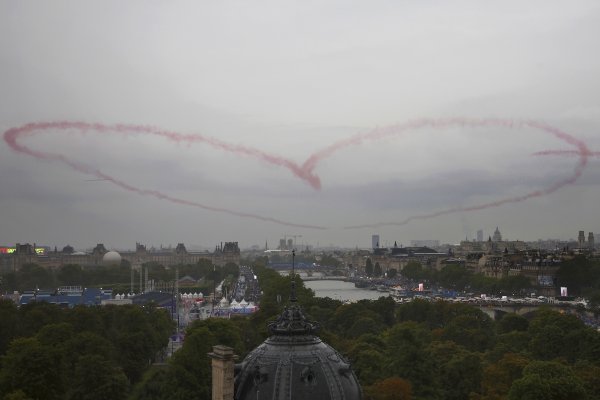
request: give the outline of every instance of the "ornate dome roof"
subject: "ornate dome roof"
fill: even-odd
[[[332,399],[347,400],[362,399],[362,392],[357,379],[348,362],[334,349],[325,343],[317,336],[318,325],[307,320],[299,306],[293,302],[283,312],[279,318],[269,324],[270,337],[247,356],[242,363],[236,366],[237,373],[235,379],[235,400],[274,399]]]

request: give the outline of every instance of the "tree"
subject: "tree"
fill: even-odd
[[[516,353],[525,354],[529,352],[531,337],[527,332],[517,331],[513,331],[508,333],[500,334],[496,336],[496,343],[493,349],[487,353],[487,358],[489,361],[494,362],[502,358],[506,353]]]
[[[428,301],[423,299],[415,299],[408,303],[402,304],[397,308],[396,313],[396,317],[397,321],[403,322],[407,321],[422,322],[428,321],[433,313],[434,305]]]
[[[373,264],[370,258],[367,258],[366,263],[365,270],[365,274],[369,277],[373,276],[374,271],[373,266]]]
[[[489,316],[480,311],[479,314],[466,315],[466,314],[459,315],[452,319],[448,325],[443,331],[442,338],[453,341],[473,351],[483,352],[494,342],[494,334],[492,322]]]
[[[600,400],[600,366],[592,364],[590,361],[584,360],[576,363],[573,367],[575,373],[582,381],[585,389],[587,393],[590,400]]]
[[[470,394],[480,391],[482,373],[481,362],[479,354],[470,352],[453,342],[447,341],[434,341],[425,349],[436,362],[435,371],[439,381],[441,394],[443,399],[464,399],[468,398]]]
[[[380,262],[376,262],[373,270],[373,274],[375,277],[379,277],[382,276],[382,268],[379,263]]]
[[[387,277],[391,279],[395,278],[397,275],[397,270],[392,268],[387,271]]]
[[[352,347],[349,354],[352,360],[352,368],[356,373],[362,385],[369,385],[384,376],[384,365],[386,361],[382,348],[377,348],[371,344],[362,339],[367,337],[370,335],[366,335]]]
[[[369,316],[361,316],[353,322],[350,328],[346,333],[349,337],[356,338],[369,333],[375,334],[381,332],[385,327],[379,318],[373,318],[375,317],[380,317],[377,314]]]
[[[421,263],[414,261],[410,261],[401,271],[402,275],[408,279],[415,280],[419,280],[424,277],[423,268]]]
[[[559,285],[568,287],[571,294],[580,295],[585,291],[589,289],[600,289],[600,263],[599,263],[588,258],[583,255],[579,255],[573,259],[562,263],[556,273],[557,280]]]
[[[406,379],[410,381],[417,397],[430,398],[438,398],[439,394],[439,389],[437,380],[435,374],[435,361],[425,349],[430,340],[430,332],[423,327],[413,322],[403,322],[395,325],[384,333],[384,338],[386,345],[386,357],[385,370],[388,376],[395,376]]]
[[[99,355],[109,359],[117,359],[117,351],[114,344],[105,338],[95,333],[83,331],[78,333],[73,336],[60,347],[64,348],[64,352],[70,356],[67,359],[67,369],[70,371],[74,370],[79,358],[84,356]]]
[[[521,354],[507,353],[497,362],[491,363],[483,369],[482,388],[482,393],[486,398],[495,399],[506,398],[514,381],[522,377],[523,369],[529,364],[530,360]]]
[[[582,381],[573,371],[570,367],[554,361],[534,361],[527,366],[523,371],[523,377],[515,381],[512,386],[509,393],[509,400],[537,400],[541,399],[550,400],[578,399],[583,400],[588,398]]]
[[[73,325],[64,322],[62,323],[50,324],[46,325],[40,329],[36,336],[37,339],[44,345],[53,347],[58,348],[62,350],[66,348],[66,343],[71,339],[74,333]]]
[[[51,288],[55,286],[55,281],[53,272],[50,269],[44,268],[36,264],[30,264],[24,264],[17,272],[16,280],[17,282],[17,289],[21,291],[28,290],[32,290],[36,288]]]
[[[145,373],[143,378],[134,389],[130,397],[131,400],[163,400],[171,398],[171,392],[169,370],[163,367],[153,367]]]
[[[552,360],[559,357],[564,358],[570,362],[574,362],[577,360],[597,360],[600,355],[600,344],[597,333],[592,328],[586,327],[582,321],[574,315],[560,313],[545,309],[541,309],[536,312],[535,317],[531,320],[528,332],[531,334],[530,350],[535,357],[542,360]]]
[[[82,267],[78,265],[72,264],[68,264],[61,267],[58,272],[57,277],[61,285],[69,286],[74,285],[83,285],[83,274]]]
[[[365,393],[368,399],[377,400],[411,400],[412,398],[411,391],[412,393],[412,386],[410,382],[404,379],[397,377],[391,377],[377,382],[366,388]]]
[[[19,325],[18,334],[25,336],[26,335],[35,335],[43,326],[64,321],[66,313],[56,305],[43,302],[33,302],[23,305],[19,309]]]
[[[459,290],[463,290],[468,284],[470,280],[471,274],[464,265],[452,264],[448,264],[443,267],[440,271],[438,275],[438,279],[440,284],[445,287],[454,289]]]
[[[86,355],[79,358],[75,367],[73,375],[70,378],[70,388],[66,398],[70,400],[96,400],[113,399],[118,400],[125,399],[128,391],[129,385],[127,378],[121,369],[113,365],[110,361],[99,355]]]
[[[5,395],[2,399],[5,400],[33,400],[32,398],[26,395],[23,391],[19,389],[10,393]]]
[[[0,300],[0,355],[4,354],[10,342],[17,334],[18,312],[15,303],[9,300]]]
[[[514,331],[527,331],[529,324],[528,320],[522,316],[514,313],[506,313],[502,318],[497,324],[498,333],[508,333]]]
[[[516,275],[512,276],[507,276],[500,279],[498,283],[499,287],[507,293],[512,293],[516,294],[521,293],[528,289],[532,287],[530,280],[526,277],[521,275]]]
[[[186,331],[186,339],[182,348],[175,353],[171,359],[166,376],[158,372],[153,372],[149,374],[164,383],[164,387],[158,388],[154,379],[150,379],[146,376],[141,384],[136,387],[134,398],[145,399],[148,397],[142,397],[142,393],[152,393],[153,398],[160,399],[159,393],[166,393],[168,399],[210,399],[211,377],[211,369],[208,355],[214,345],[220,344],[232,347],[237,354],[243,354],[245,350],[240,331],[234,320],[212,318],[207,320],[194,322]]]
[[[61,362],[59,353],[48,346],[44,346],[35,338],[19,338],[12,341],[6,354],[2,360],[3,367],[0,371],[0,393],[11,393],[20,390],[29,397],[35,400],[58,400],[63,398],[64,392],[64,381],[65,377],[60,367]]]

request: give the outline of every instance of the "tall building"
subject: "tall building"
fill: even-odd
[[[578,245],[579,249],[583,249],[585,244],[585,232],[583,231],[579,231],[578,240]]]
[[[372,236],[372,249],[378,248],[380,244],[380,236],[377,234],[373,235]]]
[[[594,234],[591,232],[589,232],[588,235],[588,249],[592,252],[594,251],[595,247]]]
[[[502,236],[500,232],[498,227],[496,227],[496,231],[495,229],[492,239],[492,241],[497,242],[501,242],[502,240]]]
[[[477,231],[477,242],[483,242],[483,230],[481,229]]]

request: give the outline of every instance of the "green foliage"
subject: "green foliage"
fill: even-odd
[[[565,286],[569,288],[569,292],[575,295],[580,295],[586,292],[591,292],[595,290],[600,290],[600,262],[581,255],[574,258],[574,259],[563,262],[556,273],[557,281],[560,286]]]
[[[376,262],[373,269],[373,275],[376,277],[381,277],[382,275],[382,269],[379,263],[380,262]]]
[[[296,277],[297,296],[309,319],[319,321],[322,327],[320,337],[348,357],[364,389],[365,398],[465,399],[478,400],[566,398],[600,400],[600,333],[584,326],[576,316],[541,309],[528,319],[509,313],[496,323],[473,305],[417,300],[397,306],[390,297],[347,304],[327,298],[318,298]],[[17,308],[10,302],[0,302],[0,390],[5,399],[100,398],[100,393],[110,393],[110,398],[140,400],[210,398],[211,375],[209,354],[216,343],[232,347],[241,358],[267,338],[267,322],[280,314],[290,295],[291,279],[260,265],[255,268],[264,293],[260,311],[250,317],[198,321],[189,327],[184,345],[164,367],[149,367],[166,344],[173,327],[168,314],[152,307],[115,307],[62,309],[41,302]],[[420,264],[408,264],[408,274],[418,279],[457,280],[457,287],[493,283],[493,290],[518,290],[520,283],[513,279],[489,280],[464,270],[461,266],[447,266],[438,275],[424,270]],[[209,281],[233,278],[237,273],[232,265],[213,271],[211,264],[198,264],[187,271]],[[155,265],[152,271],[158,275],[171,272]],[[53,368],[28,369],[31,362]],[[78,269],[64,271],[64,280]]]
[[[171,387],[170,376],[168,366],[153,366],[146,372],[138,385],[134,388],[130,397],[130,400],[154,400],[171,399]]]
[[[587,327],[576,316],[561,314],[557,312],[543,309],[537,312],[530,324],[529,332],[531,336],[530,347],[531,353],[537,358],[543,360],[552,360],[556,358],[563,358],[571,362],[578,360],[588,360],[597,362],[600,355],[600,340],[598,337],[598,333]]]
[[[524,292],[528,289],[532,287],[530,280],[526,277],[521,275],[510,276],[502,277],[499,282],[499,286],[502,291],[509,293],[519,294]]]
[[[535,361],[529,364],[523,371],[523,377],[515,381],[511,387],[509,394],[509,400],[537,400],[541,399],[554,400],[575,399],[586,400],[587,396],[582,380],[574,373],[573,369],[557,362]]]
[[[502,318],[497,324],[497,330],[499,334],[506,333],[516,331],[525,331],[528,329],[529,323],[527,319],[517,314],[507,313]]]
[[[44,268],[36,264],[24,264],[17,272],[15,277],[17,284],[14,290],[24,291],[25,290],[32,290],[36,288],[55,288],[56,282],[54,275],[50,269]]]
[[[441,394],[443,399],[463,399],[468,398],[469,394],[480,389],[482,377],[482,369],[480,356],[478,353],[470,352],[453,342],[432,342],[429,346],[427,350],[432,359],[435,360],[435,367],[437,378],[439,382]]]
[[[61,285],[67,286],[71,286],[80,285],[84,283],[82,266],[71,264],[67,264],[60,268],[57,274],[57,278]]]
[[[421,263],[415,261],[411,261],[402,269],[401,273],[405,278],[417,281],[425,278],[425,274],[422,267]]]
[[[412,399],[412,386],[408,380],[396,377],[391,377],[376,382],[369,387],[365,388],[365,395],[370,400],[408,400]]]
[[[365,269],[365,273],[368,277],[372,277],[374,273],[374,269],[373,264],[370,258],[367,258],[366,263]]]
[[[0,372],[0,393],[10,393],[21,389],[27,396],[35,400],[45,400],[62,399],[65,391],[66,378],[57,367],[61,365],[60,355],[52,347],[43,345],[37,338],[19,338],[12,341],[5,355],[2,359],[2,368]]]
[[[207,399],[211,397],[211,371],[208,353],[212,351],[212,347],[218,344],[225,345],[233,348],[238,355],[245,351],[240,329],[234,320],[216,319],[210,319],[203,321],[196,321],[186,332],[186,339],[182,348],[176,352],[170,361],[170,365],[165,377],[164,375],[165,384],[168,388],[168,399],[188,399],[192,398]],[[151,392],[150,388],[144,387],[148,385],[152,386],[154,382],[147,380],[143,386],[135,389],[137,394]],[[147,397],[133,397],[141,399]]]
[[[408,380],[412,383],[415,395],[418,397],[429,398],[439,398],[439,387],[435,371],[435,361],[425,350],[426,346],[430,343],[431,339],[430,331],[422,325],[412,322],[404,322],[395,325],[384,333],[384,340],[386,344],[386,360],[385,365],[388,376],[396,376]]]
[[[600,366],[592,364],[591,362],[583,360],[585,361],[578,361],[573,367],[573,369],[578,378],[582,380],[584,388],[587,394],[588,399],[593,400],[600,400]]]
[[[53,289],[59,286],[107,287],[122,290],[129,290],[131,278],[131,265],[124,260],[121,265],[111,266],[92,266],[83,268],[79,265],[71,264],[64,265],[56,270],[44,268],[36,264],[25,264],[16,272],[5,273],[1,276],[2,290],[17,290],[22,292],[27,290],[42,289]],[[225,280],[229,283],[234,281],[240,272],[237,264],[229,263],[222,267],[214,267],[210,259],[202,259],[196,264],[183,264],[178,266],[180,278],[188,274],[197,280],[203,280],[203,284],[197,290],[206,291],[211,288],[213,279],[219,282]],[[158,282],[173,282],[175,278],[175,268],[166,268],[157,262],[148,262],[143,265],[148,271],[148,277]],[[134,282],[139,282],[140,272],[136,270],[134,274]]]
[[[6,351],[11,340],[16,336],[18,328],[18,311],[14,302],[7,300],[0,300],[0,355]]]
[[[81,356],[77,362],[70,380],[70,388],[65,398],[75,400],[98,400],[111,399],[120,400],[126,398],[129,387],[129,383],[127,378],[120,367],[115,366],[112,362],[97,354]]]
[[[522,355],[508,352],[499,361],[490,363],[483,369],[482,392],[485,398],[494,399],[506,398],[514,381],[521,378],[523,369],[527,366],[530,360]]]
[[[342,264],[338,259],[331,255],[322,255],[321,257],[320,264],[321,266],[325,266],[330,267],[339,268]]]
[[[513,331],[508,333],[502,334],[496,336],[496,343],[493,349],[487,352],[487,358],[490,362],[494,362],[501,358],[504,354],[511,353],[515,353],[529,355],[529,344],[531,340],[531,335],[527,332]]]
[[[458,290],[463,290],[469,285],[471,273],[464,265],[452,264],[445,265],[439,272],[437,279],[439,283],[444,287],[448,288],[452,288]]]
[[[453,341],[473,351],[477,351],[481,352],[492,345],[495,339],[493,326],[491,318],[482,312],[474,313],[460,315],[452,319],[444,330],[442,336],[443,339]]]
[[[2,399],[5,400],[33,400],[32,398],[26,395],[21,389],[14,391],[5,395]]]
[[[369,385],[374,383],[383,376],[385,376],[385,362],[386,364],[385,348],[386,344],[376,335],[364,335],[355,342],[349,352],[349,355],[353,362],[352,367],[360,378],[362,385]]]
[[[160,351],[165,347],[173,327],[169,314],[161,310],[150,307],[117,306],[65,309],[43,302],[24,305],[16,311],[2,302],[0,306],[0,312],[6,315],[12,326],[12,330],[2,330],[4,342],[9,343],[0,360],[0,393],[8,394],[4,398],[57,399],[93,399],[106,398],[125,399],[131,384],[135,383]]]

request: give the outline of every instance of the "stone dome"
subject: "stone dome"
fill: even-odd
[[[114,251],[109,251],[103,255],[103,259],[102,260],[103,264],[108,266],[115,265],[120,265],[121,263],[121,256],[118,252]]]
[[[309,398],[322,400],[331,399],[347,400],[362,399],[362,392],[356,376],[349,363],[334,349],[322,341],[317,335],[318,325],[307,321],[299,306],[293,303],[286,308],[278,319],[269,324],[270,337],[247,356],[241,364],[236,365],[235,388],[235,400],[274,399],[305,399]]]

